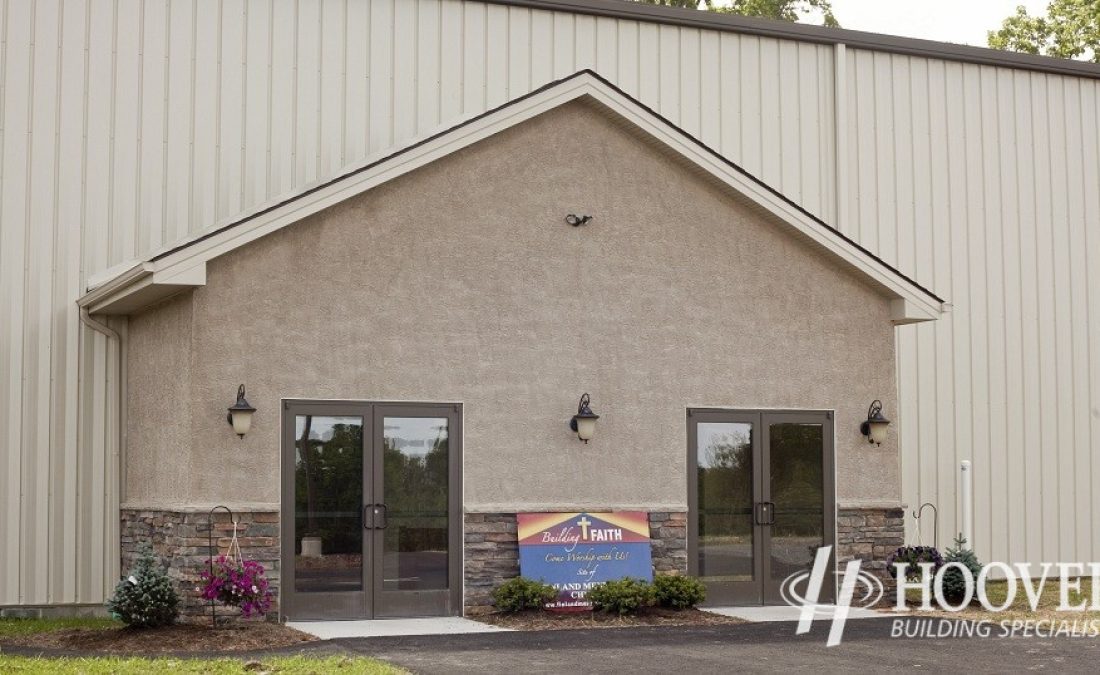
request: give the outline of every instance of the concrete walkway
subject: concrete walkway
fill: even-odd
[[[428,618],[394,619],[351,621],[307,621],[287,622],[286,626],[322,639],[409,636],[448,635],[478,633],[503,632],[512,630],[458,617],[432,617]]]
[[[784,605],[782,606],[742,606],[720,607],[700,607],[701,610],[725,616],[739,618],[753,623],[764,622],[774,622],[797,621],[801,619],[801,608]],[[871,619],[888,617],[892,615],[868,609],[853,607],[849,609],[848,619]],[[831,621],[836,609],[836,605],[819,605],[814,612],[814,620]]]

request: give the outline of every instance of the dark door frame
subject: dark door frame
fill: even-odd
[[[767,576],[769,568],[764,559],[769,554],[770,528],[757,524],[755,503],[769,501],[770,487],[767,483],[768,429],[772,420],[823,424],[823,543],[833,547],[829,578],[824,585],[822,602],[835,597],[836,525],[835,424],[833,410],[687,408],[687,462],[688,532],[687,537],[688,573],[697,576],[699,572],[698,551],[698,535],[699,517],[698,504],[697,423],[749,422],[754,423],[753,448],[754,523],[753,532],[754,580],[750,582],[729,582],[714,596],[708,597],[706,604],[773,604],[778,602],[779,586]]]
[[[363,494],[365,517],[372,518],[367,507],[374,504],[384,488],[381,446],[377,442],[383,430],[375,424],[378,416],[435,416],[448,418],[448,584],[443,611],[434,613],[453,616],[462,614],[462,484],[462,403],[400,402],[324,399],[282,399],[280,427],[280,614],[283,619],[376,618],[395,616],[423,616],[425,604],[413,601],[408,611],[379,613],[382,590],[381,567],[382,537],[379,531],[370,529],[365,537],[362,593],[328,594],[318,600],[329,603],[320,608],[296,608],[289,600],[294,583],[294,450],[296,442],[293,419],[298,414],[362,417],[363,421]],[[347,594],[348,598],[330,597]]]

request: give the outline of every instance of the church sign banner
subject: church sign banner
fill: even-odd
[[[629,577],[652,581],[652,568],[648,518],[645,512],[628,511],[597,513],[574,512],[566,513],[517,513],[520,571],[523,576],[550,584],[559,591],[558,599],[546,608],[561,611],[581,611],[591,609],[591,604],[585,600],[586,591],[597,583]]]

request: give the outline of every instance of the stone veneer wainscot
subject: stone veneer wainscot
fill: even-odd
[[[154,555],[161,566],[166,567],[169,577],[174,581],[181,600],[181,615],[196,615],[209,611],[209,604],[200,597],[201,572],[207,568],[210,552],[208,536],[210,528],[208,510],[188,509],[175,510],[123,508],[121,512],[121,569],[123,575],[128,575],[143,545],[151,544]],[[275,600],[268,618],[277,617],[280,575],[279,514],[274,511],[234,511],[238,519],[238,539],[243,555],[258,562],[264,566]],[[214,518],[215,556],[226,551],[231,540],[233,525],[225,511],[218,511]],[[231,610],[216,604],[221,613],[236,614],[236,610]]]
[[[904,543],[904,507],[837,507],[837,545],[836,556],[839,566],[851,560],[858,559],[863,560],[862,569],[867,570],[885,582],[888,587],[892,587],[894,582],[887,570],[886,561],[890,554]]]
[[[208,606],[199,596],[200,575],[208,560],[208,511],[123,508],[121,512],[122,571],[125,575],[132,566],[142,545],[150,542],[158,562],[167,569],[181,596],[181,612],[192,615],[208,611]],[[519,575],[516,513],[464,513],[464,609],[466,613],[483,613],[491,610],[490,591],[502,582]],[[858,558],[864,561],[864,568],[888,582],[892,581],[886,570],[885,560],[904,540],[904,510],[900,507],[839,507],[837,522],[837,558],[839,563]],[[280,577],[279,562],[279,513],[272,511],[240,511],[238,536],[244,554],[264,564],[276,600],[271,616],[277,616],[277,600]],[[687,513],[682,511],[655,511],[648,514],[655,574],[685,574],[687,570]],[[214,523],[215,543],[219,551],[225,551],[232,533],[232,525],[225,512],[218,512]]]

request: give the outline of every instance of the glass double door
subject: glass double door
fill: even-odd
[[[700,577],[707,587],[707,605],[783,604],[780,588],[787,577],[811,569],[818,547],[834,544],[835,503],[833,475],[833,420],[830,412],[796,412],[691,410],[688,417],[689,471],[689,572]],[[833,582],[831,578],[823,585],[821,601],[832,599]]]
[[[285,401],[283,410],[282,563],[281,614],[290,619],[346,619],[447,615],[459,611],[459,470],[460,408],[451,404],[396,404],[312,401]]]

